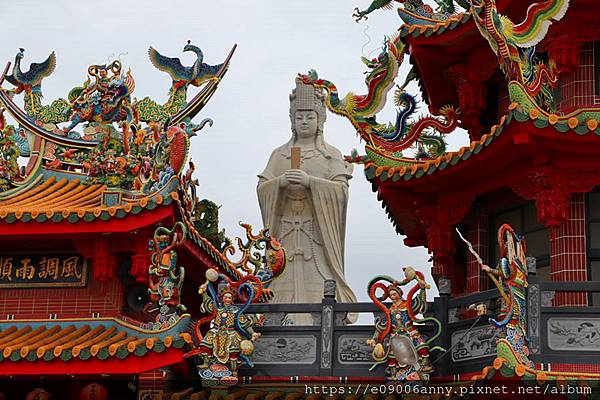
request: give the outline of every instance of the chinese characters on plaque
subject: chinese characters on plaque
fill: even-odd
[[[86,285],[87,271],[87,264],[82,255],[76,254],[24,254],[20,255],[0,254],[0,288],[35,287],[82,287]]]

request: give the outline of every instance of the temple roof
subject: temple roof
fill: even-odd
[[[509,107],[509,111],[500,119],[499,123],[491,128],[490,132],[482,136],[480,140],[472,141],[468,146],[464,146],[457,151],[449,152],[437,158],[417,162],[413,159],[407,159],[406,165],[402,166],[402,159],[397,159],[397,165],[378,165],[369,159],[363,162],[366,176],[370,180],[377,178],[382,182],[390,179],[394,182],[424,178],[456,166],[476,157],[480,153],[492,146],[494,142],[506,129],[509,125],[530,122],[538,129],[550,128],[552,132],[560,134],[574,133],[579,136],[584,136],[590,134],[600,136],[600,130],[598,122],[600,118],[600,108],[579,109],[565,116],[559,116],[555,114],[551,114],[546,118],[535,110],[527,112],[516,103],[512,103]]]
[[[600,377],[600,373],[588,372],[582,364],[576,371],[560,371],[554,370],[554,363],[551,371],[547,371],[531,367],[525,364],[521,360],[521,355],[515,351],[506,339],[499,339],[497,346],[497,356],[491,365],[484,367],[480,373],[476,373],[471,376],[470,380],[475,381],[480,381],[496,379],[501,380],[516,378],[526,382],[535,382],[539,385],[549,384],[553,384],[558,387],[568,384],[575,385],[588,382],[596,382]],[[548,391],[549,394],[554,392]]]
[[[71,362],[75,360],[83,361],[116,359],[123,360],[129,357],[141,358],[151,353],[161,353],[170,348],[181,349],[181,360],[186,346],[192,343],[192,338],[188,332],[191,328],[190,315],[184,315],[174,324],[166,329],[153,331],[143,329],[114,318],[102,318],[87,320],[78,319],[64,320],[12,321],[0,321],[0,371],[12,368],[12,374],[19,374],[18,365],[9,366],[20,361],[34,362],[41,361]],[[139,361],[141,371],[147,369]]]
[[[27,222],[33,221],[42,222],[60,222],[64,220],[73,223],[80,221],[90,222],[96,219],[105,221],[111,218],[123,218],[130,214],[137,214],[145,209],[151,210],[160,205],[167,205],[177,198],[176,190],[168,193],[161,192],[133,198],[123,198],[123,192],[116,190],[112,190],[105,185],[85,183],[84,177],[69,180],[65,177],[49,176],[46,180],[42,174],[27,185],[0,195],[0,218],[9,224],[16,221]]]
[[[360,157],[351,161],[363,163],[366,178],[370,181],[397,232],[408,236],[420,244],[419,238],[424,237],[424,228],[415,206],[407,208],[406,204],[417,204],[424,205],[429,203],[469,205],[481,195],[503,189],[524,190],[530,176],[535,176],[537,169],[545,168],[567,178],[565,185],[574,187],[573,191],[581,191],[577,187],[584,182],[591,184],[600,180],[596,172],[600,165],[595,156],[600,149],[599,108],[583,108],[564,116],[540,113],[536,108],[528,109],[523,105],[512,103],[507,113],[487,134],[456,151],[450,152],[434,159],[416,160],[412,159],[376,160]],[[522,192],[528,198],[534,194]]]

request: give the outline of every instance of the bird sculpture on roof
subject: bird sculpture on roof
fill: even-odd
[[[183,66],[179,58],[172,58],[164,56],[152,47],[149,48],[148,54],[153,65],[158,69],[169,74],[177,86],[183,86],[189,84],[197,86],[210,79],[215,76],[222,64],[211,66],[203,62],[203,53],[199,47],[192,45],[189,39],[187,44],[183,49],[184,52],[192,52],[197,55],[197,59],[191,67]]]
[[[15,57],[15,63],[11,75],[5,78],[12,84],[16,86],[25,85],[32,88],[40,85],[42,80],[52,74],[56,65],[56,56],[54,52],[51,53],[46,60],[40,63],[31,63],[28,71],[24,73],[21,69],[21,61],[23,58],[25,49],[21,48]]]
[[[28,71],[23,72],[21,68],[21,63],[24,56],[25,49],[20,48],[16,56],[11,75],[6,76],[6,80],[17,88],[11,91],[18,94],[24,91],[24,108],[26,113],[32,118],[43,123],[58,123],[68,121],[70,113],[69,103],[65,99],[59,98],[55,100],[49,105],[42,105],[42,93],[41,86],[42,80],[51,75],[56,67],[56,56],[54,52],[49,55],[46,60],[40,63],[31,63]]]

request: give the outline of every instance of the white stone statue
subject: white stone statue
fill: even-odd
[[[323,128],[326,117],[325,94],[296,78],[296,88],[290,96],[290,114],[293,136],[288,142],[274,150],[265,169],[259,176],[257,191],[264,225],[270,227],[270,233],[280,240],[288,253],[289,261],[285,271],[271,286],[275,294],[274,303],[320,303],[323,297],[324,280],[333,279],[337,282],[336,297],[337,302],[356,302],[356,296],[347,284],[344,274],[344,247],[348,198],[348,181],[351,177],[352,165],[345,162],[339,150],[324,141]],[[292,153],[300,151],[300,167],[292,170]],[[295,317],[295,324],[306,323],[310,319]],[[356,315],[349,315],[348,320],[356,319]]]

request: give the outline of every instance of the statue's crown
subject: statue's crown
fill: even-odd
[[[319,122],[324,122],[326,116],[325,93],[320,89],[304,83],[301,78],[297,77],[295,81],[296,87],[290,95],[290,116],[293,118],[296,111],[301,110],[312,110],[318,113]]]

